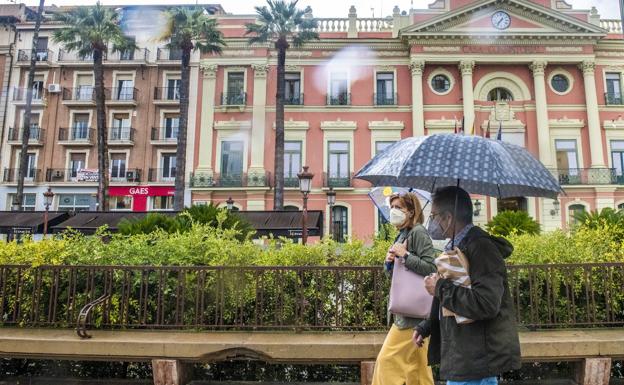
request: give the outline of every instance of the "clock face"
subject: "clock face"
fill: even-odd
[[[491,19],[492,21],[492,25],[496,28],[502,30],[506,29],[510,26],[511,22],[511,18],[509,14],[503,11],[498,11],[493,14]]]

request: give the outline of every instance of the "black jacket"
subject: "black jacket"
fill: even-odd
[[[440,376],[444,379],[454,381],[467,381],[496,376],[510,370],[520,368],[520,348],[513,306],[508,286],[507,272],[504,261],[513,251],[512,245],[504,239],[491,236],[479,227],[473,227],[458,246],[468,259],[471,288],[456,286],[448,280],[440,279],[437,284],[430,318],[420,323],[415,329],[425,337],[430,337],[428,356],[430,365],[440,364]],[[473,323],[458,325],[453,317],[441,317],[440,305],[459,315],[475,320]]]

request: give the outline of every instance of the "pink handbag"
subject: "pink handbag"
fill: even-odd
[[[389,303],[389,309],[390,313],[408,317],[425,319],[429,317],[433,298],[426,290],[424,284],[424,277],[421,276],[409,270],[405,265],[405,258],[396,258],[394,264],[391,285]]]

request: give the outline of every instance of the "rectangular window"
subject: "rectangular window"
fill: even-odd
[[[225,104],[232,105],[241,105],[245,104],[244,85],[244,72],[229,72],[227,80],[227,90]]]
[[[221,164],[221,173],[222,177],[241,178],[243,171],[243,161],[244,141],[222,141]]]
[[[376,96],[376,105],[391,105],[395,104],[394,97],[394,72],[378,72],[376,82],[377,91]]]
[[[109,140],[129,140],[131,131],[130,124],[130,114],[126,113],[117,113],[113,114],[113,118]]]
[[[393,141],[376,141],[375,144],[375,155],[379,154],[390,146],[396,142]]]
[[[173,206],[174,196],[170,195],[168,196],[156,196],[152,197],[152,210],[172,210]]]
[[[22,207],[22,211],[35,211],[36,203],[36,193],[25,193],[24,195]],[[7,197],[7,210],[11,210],[13,202],[16,196],[17,195],[13,193],[9,193]]]
[[[349,105],[348,88],[348,80],[346,72],[335,72],[331,73],[330,80],[330,105]]]
[[[70,156],[69,169],[71,178],[76,178],[79,171],[85,168],[86,162],[86,153],[71,153]]]
[[[298,187],[299,184],[297,174],[301,172],[302,164],[302,141],[285,141],[284,158],[284,179],[285,187]]]
[[[73,126],[71,130],[71,135],[70,140],[84,140],[88,139],[88,132],[90,116],[88,113],[78,113],[74,115]]]
[[[176,78],[174,79],[168,79],[167,81],[166,94],[166,99],[169,100],[178,100],[180,99],[180,95],[179,90],[180,92],[181,79]]]
[[[179,127],[179,113],[173,113],[169,114],[164,114],[164,131],[163,133],[164,139],[177,139],[178,135]]]
[[[31,180],[35,178],[36,177],[37,169],[37,160],[36,153],[27,153],[27,172],[25,176],[25,178]],[[19,155],[17,159],[18,164],[19,166]]]
[[[59,194],[58,209],[60,211],[80,211],[89,210],[91,206],[92,199],[90,194]]]
[[[111,210],[120,211],[125,211],[132,210],[132,206],[133,198],[132,196],[110,196],[109,199],[109,206]]]
[[[569,184],[581,184],[581,174],[578,163],[577,145],[576,140],[555,140],[556,153],[556,157],[559,179],[560,184],[566,185]]]
[[[76,82],[75,99],[85,101],[91,100],[94,98],[93,75],[82,74],[76,76]]]
[[[166,181],[171,181],[175,179],[176,173],[176,153],[163,153],[161,156],[162,175],[162,179]]]
[[[32,94],[33,100],[37,101],[41,101],[43,99],[45,87],[44,82],[44,76],[42,75],[36,75],[34,79],[34,81],[32,85]]]
[[[302,105],[301,94],[301,74],[298,72],[289,72],[285,74],[285,104],[292,105]]]
[[[348,141],[342,141],[338,142],[328,142],[328,186],[333,187],[348,187],[350,184],[349,157],[350,145]]]
[[[43,37],[39,36],[37,42],[36,48],[37,54],[37,61],[46,61],[49,59],[48,56],[48,37]]]
[[[612,166],[615,170],[618,185],[624,183],[624,140],[615,140],[611,142],[611,146]]]
[[[122,100],[120,101],[130,100],[134,100],[134,83],[132,75],[121,75],[123,76],[118,76],[116,85],[117,87],[114,95],[116,100]]]
[[[607,104],[623,104],[622,93],[622,88],[621,77],[620,73],[606,73],[606,98]]]
[[[126,172],[126,153],[111,153],[110,157],[111,179],[114,180],[121,181],[125,180]]]

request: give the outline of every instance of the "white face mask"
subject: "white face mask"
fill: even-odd
[[[396,208],[391,208],[390,213],[390,217],[389,222],[396,227],[397,227],[401,225],[405,222],[406,218],[406,214],[401,210]]]

